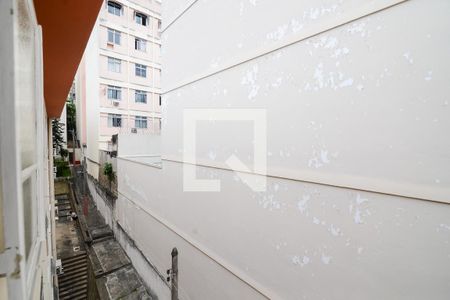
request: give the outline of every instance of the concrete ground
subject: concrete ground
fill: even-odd
[[[88,251],[94,274],[96,279],[98,295],[101,300],[130,299],[152,300],[152,297],[146,289],[141,278],[134,268],[128,256],[121,246],[115,239],[111,228],[105,223],[104,219],[99,212],[87,188],[82,168],[82,166],[75,166],[75,176],[72,187],[75,196],[76,204],[82,232],[87,232],[86,237],[90,239]]]
[[[58,213],[56,223],[56,247],[58,258],[64,258],[72,256],[76,254],[80,251],[84,251],[84,243],[81,242],[79,232],[79,228],[76,222],[71,219],[70,215],[71,207],[69,198],[70,194],[60,194],[55,197],[56,202],[56,206],[58,209]],[[67,183],[58,182],[58,187],[59,191],[68,191],[68,187]],[[56,182],[55,184],[55,190],[56,188]]]

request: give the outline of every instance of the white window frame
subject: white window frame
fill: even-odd
[[[121,114],[115,114],[109,113],[108,116],[108,127],[113,128],[121,128],[122,126],[122,119],[123,119]]]
[[[6,278],[8,299],[31,299],[36,287],[35,283],[40,281],[40,276],[47,276],[41,273],[46,263],[40,260],[53,253],[53,248],[47,249],[47,253],[42,253],[43,244],[51,238],[51,234],[47,231],[44,220],[52,214],[50,209],[53,197],[52,190],[48,176],[48,172],[52,163],[52,153],[48,147],[51,142],[51,120],[46,118],[43,90],[42,31],[36,20],[32,1],[25,1],[21,15],[11,13],[11,1],[0,1],[0,39],[7,42],[2,49],[2,57],[17,57],[17,59],[4,61],[0,69],[0,73],[4,86],[0,91],[0,99],[2,99],[2,108],[0,112],[0,215],[0,221],[4,225],[0,234],[0,274],[9,274]],[[31,89],[32,96],[30,100],[34,106],[34,128],[35,140],[23,139],[20,129],[24,116],[19,113],[24,98],[20,94],[22,74],[33,74],[33,84],[26,87]],[[31,181],[32,220],[31,237],[28,254],[25,253],[25,230],[27,220],[24,219],[24,203],[23,184],[27,179]],[[33,161],[23,168],[21,160],[21,149],[25,143],[34,143]],[[26,25],[29,36],[29,47],[24,48],[18,38],[22,33],[20,22]],[[25,66],[17,62],[25,55],[33,59],[32,63]],[[17,277],[9,275],[19,270]],[[52,222],[50,217],[49,226]]]
[[[147,104],[147,93],[146,91],[136,90],[135,91],[135,103],[138,103]],[[139,99],[139,97],[142,97],[142,99]]]
[[[108,71],[117,73],[121,73],[121,60],[113,57],[109,57],[108,55]]]
[[[142,52],[146,52],[146,46],[147,42],[146,40],[135,37],[135,50],[142,51]]]
[[[121,43],[121,32],[117,30],[111,28],[107,28],[107,36],[108,34],[107,40],[108,38],[108,43],[114,44],[116,45],[120,45]]]
[[[147,76],[147,66],[141,64],[135,63],[135,76],[146,78]]]
[[[143,129],[147,129],[148,127],[148,117],[144,116],[135,116],[135,128]]]
[[[136,23],[142,26],[147,26],[149,23],[150,17],[145,14],[140,12],[136,12],[134,13],[135,21]]]
[[[107,1],[107,9],[109,13],[117,16],[121,16],[122,15],[122,11],[123,7],[122,5],[114,1]]]
[[[110,100],[119,100],[119,102],[122,98],[122,88],[117,86],[108,85],[107,90],[107,98]]]

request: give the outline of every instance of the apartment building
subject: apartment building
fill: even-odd
[[[131,1],[104,1],[95,26],[77,73],[76,81],[77,91],[77,110],[78,138],[84,148],[88,165],[88,172],[96,177],[99,162],[98,151],[106,151],[111,150],[111,136],[120,132],[159,134],[161,127],[161,104],[160,89],[161,67],[160,61],[161,45],[160,35],[161,21],[160,8],[162,2],[155,0],[137,0]]]

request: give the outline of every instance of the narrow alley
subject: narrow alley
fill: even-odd
[[[58,275],[59,299],[99,299],[103,300],[124,299],[153,299],[143,284],[141,279],[132,265],[130,260],[119,244],[114,238],[111,228],[104,222],[104,218],[100,215],[86,187],[85,178],[82,166],[75,166],[72,171],[73,177],[72,181],[64,180],[55,181],[55,194],[58,216],[56,224],[57,253],[61,263],[60,271]],[[71,216],[73,210],[78,217],[74,220]]]

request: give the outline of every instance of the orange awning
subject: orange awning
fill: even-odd
[[[48,117],[59,117],[61,113],[77,69],[102,4],[103,0],[34,0],[35,9],[37,16],[38,23],[42,26],[43,36],[44,83],[44,95]]]

